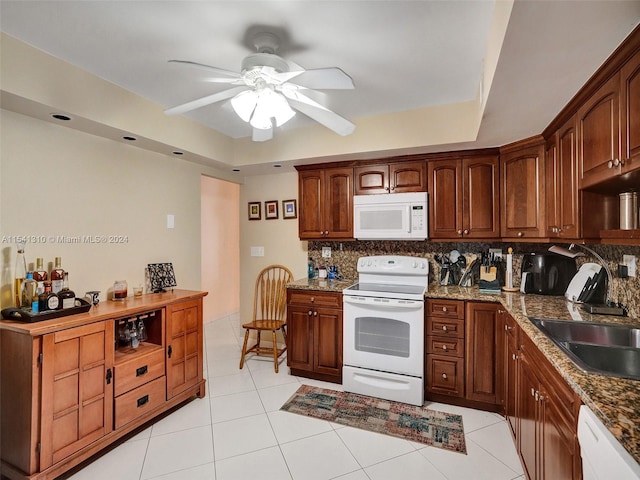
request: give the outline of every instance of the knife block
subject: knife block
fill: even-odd
[[[504,282],[504,271],[499,263],[488,267],[484,266],[480,266],[480,276],[479,285],[480,291],[487,292],[492,292],[499,293]]]

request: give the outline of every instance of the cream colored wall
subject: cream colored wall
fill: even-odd
[[[234,183],[205,176],[201,177],[201,233],[202,289],[209,291],[209,295],[203,299],[203,314],[205,322],[239,312],[239,294],[240,276],[239,253],[240,238],[238,212],[239,208],[240,186]]]
[[[253,294],[256,276],[261,269],[270,264],[281,264],[289,268],[297,279],[302,278],[306,275],[307,255],[307,242],[298,240],[298,219],[282,219],[282,200],[297,199],[298,185],[297,172],[289,173],[247,177],[240,190],[240,265],[241,269],[240,284],[240,310],[242,319],[249,319],[252,313]],[[264,220],[264,201],[278,200],[279,220]],[[248,202],[259,202],[262,206],[262,219],[248,221]],[[264,246],[264,257],[252,257],[250,253],[252,246]]]
[[[2,266],[1,303],[3,307],[11,304],[11,281],[16,252],[14,235],[33,236],[25,248],[28,263],[34,262],[36,257],[43,257],[46,263],[53,261],[55,256],[61,256],[64,268],[70,272],[70,287],[78,293],[93,289],[102,290],[101,299],[116,279],[126,279],[130,287],[144,282],[146,264],[154,262],[173,262],[179,288],[200,289],[200,182],[202,173],[216,177],[216,170],[92,135],[4,110],[0,110],[2,128],[0,132],[0,213]],[[82,236],[105,237],[107,243],[90,243]],[[175,229],[166,229],[167,214],[175,215]],[[64,241],[77,239],[79,243],[69,243]]]

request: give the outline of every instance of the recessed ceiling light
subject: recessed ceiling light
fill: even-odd
[[[66,121],[72,120],[70,119],[72,118],[68,116],[63,114],[51,114],[51,117],[57,120]]]
[[[275,168],[279,168],[283,166],[280,164],[274,164],[273,167]]]
[[[127,141],[135,141],[137,140],[136,137],[130,136],[123,136],[122,138]]]
[[[173,151],[172,154],[177,155],[179,156],[184,154],[184,152],[180,151]]]
[[[236,172],[240,172],[240,169],[238,168],[233,168],[233,170],[231,171]]]

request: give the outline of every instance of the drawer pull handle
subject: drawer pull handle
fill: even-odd
[[[446,325],[443,325],[442,328],[443,331],[448,331],[448,329]]]
[[[149,399],[149,395],[145,395],[137,400],[137,406],[138,408],[148,403]]]
[[[448,378],[446,373],[443,373],[442,376],[442,378],[446,380]]]
[[[140,367],[137,369],[136,370],[136,377],[141,376],[147,373],[148,371],[148,366],[146,365],[142,367]]]
[[[443,344],[442,347],[442,348],[445,352],[447,349],[447,345]]]
[[[448,310],[446,306],[444,306],[443,308],[442,306],[442,311],[446,313],[447,311],[448,313]]]

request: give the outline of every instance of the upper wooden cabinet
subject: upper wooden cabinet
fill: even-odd
[[[426,179],[426,161],[407,161],[403,162],[386,164],[377,164],[354,167],[355,195],[413,192],[423,192],[427,190]]]
[[[621,170],[620,141],[620,77],[617,73],[601,86],[592,97],[587,100],[578,110],[578,153],[580,161],[580,187],[586,188],[602,182],[620,174]]]
[[[544,141],[541,136],[527,141],[519,142],[501,150],[500,164],[501,180],[501,236],[505,238],[523,239],[544,237],[546,233],[545,224],[545,187],[546,183],[544,164]]]
[[[554,238],[578,238],[580,230],[579,195],[578,184],[578,171],[576,121],[575,115],[553,135],[547,142],[545,146],[546,174],[546,236]]]
[[[435,160],[428,162],[428,191],[432,193],[429,205],[430,215],[429,237],[435,239],[459,239],[500,238],[499,221],[499,161],[497,156],[490,156]]]
[[[623,66],[620,76],[621,92],[621,116],[622,134],[621,136],[622,146],[621,150],[622,174],[640,170],[640,50]]]
[[[303,240],[326,239],[353,239],[353,168],[345,167],[343,168],[334,168],[307,170],[299,171],[299,238]]]

